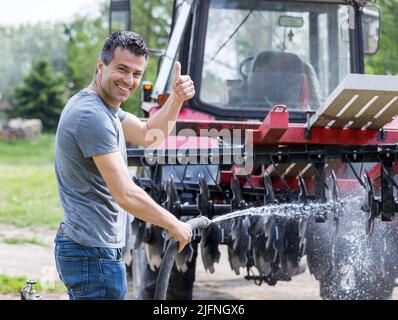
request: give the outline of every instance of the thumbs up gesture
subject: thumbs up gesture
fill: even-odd
[[[178,102],[182,104],[183,102],[192,98],[195,94],[194,84],[189,75],[181,75],[181,66],[180,62],[177,61],[175,64],[175,74],[174,76],[172,88]]]

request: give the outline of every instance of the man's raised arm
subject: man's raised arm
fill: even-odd
[[[159,111],[148,119],[146,123],[143,122],[133,115],[128,113],[122,123],[124,135],[126,140],[140,145],[146,147],[150,146],[155,147],[162,143],[164,139],[169,135],[174,126],[182,105],[184,101],[191,99],[195,94],[194,84],[189,75],[181,75],[181,66],[179,62],[176,62],[175,67],[175,73],[172,88],[172,93]]]

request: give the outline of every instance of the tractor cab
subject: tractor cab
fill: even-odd
[[[330,94],[348,73],[363,73],[363,54],[377,49],[379,16],[377,8],[365,8],[356,1],[281,1],[247,0],[206,0],[202,1],[175,1],[173,30],[169,47],[164,59],[155,88],[154,98],[160,94],[170,92],[170,82],[173,62],[177,59],[182,62],[184,72],[188,72],[194,80],[197,93],[195,97],[189,104],[189,108],[212,116],[216,119],[240,120],[253,119],[261,120],[273,106],[280,104],[286,105],[291,116],[298,121],[305,119],[304,112],[318,109]]]

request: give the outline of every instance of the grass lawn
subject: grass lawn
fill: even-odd
[[[31,226],[46,225],[55,229],[61,219],[62,213],[58,196],[57,186],[53,166],[53,155],[54,135],[47,134],[43,134],[38,140],[34,141],[23,140],[10,142],[0,141],[0,223],[4,223],[13,224],[17,226]]]
[[[48,244],[44,243],[41,241],[35,238],[27,238],[21,237],[23,238],[17,237],[10,237],[8,238],[4,238],[2,241],[7,244],[16,244],[14,245],[23,244],[33,244],[42,246],[47,247],[49,247]]]
[[[19,292],[23,287],[28,279],[24,276],[14,277],[9,276],[0,274],[0,293],[12,293]],[[40,295],[41,291],[50,292],[62,292],[60,293],[66,292],[66,289],[61,283],[57,282],[51,285],[47,284],[42,284],[39,282],[33,286],[38,292]]]

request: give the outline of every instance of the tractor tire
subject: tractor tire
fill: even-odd
[[[361,275],[356,272],[357,270],[351,266],[347,265],[341,269],[335,269],[329,274],[327,276],[320,280],[320,294],[323,300],[390,300],[395,286],[391,279],[384,279],[380,274],[372,276],[372,279],[364,278],[360,279]],[[350,283],[355,278],[360,280],[356,283]]]
[[[391,298],[394,288],[394,279],[388,271],[384,276],[379,264],[372,260],[371,256],[374,256],[375,252],[370,248],[362,262],[351,258],[357,254],[352,247],[343,243],[339,243],[340,248],[335,249],[340,252],[334,259],[334,264],[327,274],[320,279],[320,294],[323,299],[328,300],[385,300]]]
[[[375,221],[376,225],[371,238],[366,234],[366,218],[358,212],[350,213],[346,212],[343,217],[337,237],[333,240],[334,222],[329,220],[322,224],[313,222],[307,230],[307,261],[310,271],[320,283],[320,296],[326,300],[383,300],[391,298],[395,285],[395,279],[397,275],[394,258],[397,244],[396,237],[388,222]]]
[[[148,262],[145,251],[145,244],[143,244],[138,248],[133,250],[133,256],[131,265],[132,277],[132,291],[134,299],[139,300],[153,300],[155,292],[158,273],[159,269],[152,271]],[[186,272],[179,272],[174,264],[170,277],[169,286],[167,293],[167,300],[192,300],[193,294],[193,285],[195,280],[195,276],[197,252],[197,244],[193,244],[194,249],[194,253],[191,261],[187,263],[188,267]]]

